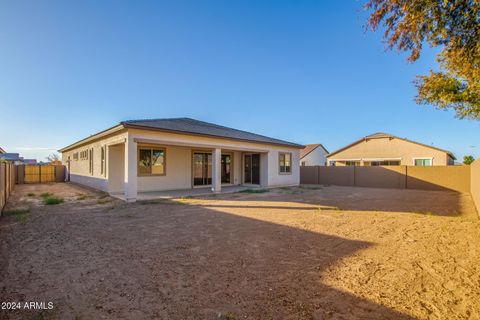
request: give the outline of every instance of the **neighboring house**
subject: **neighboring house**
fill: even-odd
[[[36,165],[38,164],[36,159],[23,159],[23,164],[28,165]]]
[[[394,165],[423,166],[438,166],[453,165],[456,158],[451,152],[439,148],[416,142],[385,133],[377,133],[365,137],[332,153],[327,156],[328,165],[335,166],[371,166]]]
[[[327,162],[327,158],[328,152],[325,147],[321,144],[307,144],[304,149],[300,150],[300,166],[325,166]]]
[[[18,154],[20,153],[1,153],[0,155],[0,159],[1,158],[7,161],[12,162],[16,165],[31,164],[36,164],[36,160],[34,159],[25,159]]]
[[[62,162],[67,165],[70,181],[96,188],[113,194],[123,193],[127,201],[135,201],[139,192],[186,189],[204,187],[211,187],[214,192],[220,192],[223,185],[247,185],[268,187],[295,185],[299,185],[299,152],[304,146],[289,142],[188,118],[169,119],[135,120],[122,122],[115,126],[79,141],[60,150],[62,154]]]
[[[19,153],[3,153],[0,155],[0,159],[1,158],[7,161],[12,162],[17,165],[23,164],[24,157],[20,157]]]

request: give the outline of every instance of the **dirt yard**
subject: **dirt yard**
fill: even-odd
[[[264,193],[240,193],[189,199],[161,200],[130,204],[69,184],[21,185],[17,187],[0,222],[0,301],[22,302],[33,301],[54,302],[52,310],[1,310],[0,319],[307,319],[480,319],[480,223],[469,196],[448,192],[338,187],[304,187],[275,189]],[[65,203],[45,206],[40,195],[45,192],[64,197]]]

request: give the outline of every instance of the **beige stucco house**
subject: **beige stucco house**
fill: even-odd
[[[299,151],[304,146],[285,141],[188,118],[175,118],[173,119],[159,119],[126,121],[59,150],[62,154],[62,162],[66,165],[70,181],[85,185],[114,194],[122,194],[127,201],[135,201],[139,192],[189,189],[194,188],[210,188],[214,192],[220,192],[223,186],[245,185],[265,187],[299,185]]]
[[[334,152],[330,153],[327,157],[328,166],[371,166],[394,165],[421,166],[438,166],[453,165],[456,158],[451,152],[438,148],[385,133],[376,133],[358,140]]]

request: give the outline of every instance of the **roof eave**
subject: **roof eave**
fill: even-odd
[[[305,146],[297,144],[291,143],[283,143],[265,142],[247,139],[236,138],[220,136],[216,135],[205,134],[187,131],[175,130],[160,128],[156,128],[149,126],[144,126],[136,124],[132,124],[127,122],[121,122],[120,124],[127,128],[131,128],[147,130],[165,132],[185,134],[193,135],[198,136],[210,137],[235,140],[255,143],[284,146],[293,148],[300,149],[304,148]]]
[[[61,149],[58,150],[58,152],[62,153],[64,152],[80,146],[84,144],[99,138],[106,135],[110,134],[125,128],[125,126],[121,123],[116,125],[85,138],[78,141]]]

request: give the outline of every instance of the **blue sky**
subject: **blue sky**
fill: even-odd
[[[190,117],[300,143],[322,143],[331,151],[371,133],[383,131],[453,151],[459,159],[466,154],[480,155],[479,122],[455,119],[452,112],[439,111],[427,106],[418,106],[414,102],[415,89],[412,82],[417,74],[426,73],[435,63],[433,51],[429,50],[414,64],[407,63],[405,54],[386,51],[380,34],[365,32],[363,25],[367,16],[362,10],[363,1],[204,1],[1,1],[0,6],[0,146],[8,151],[43,160],[52,151],[127,119],[178,117]]]

